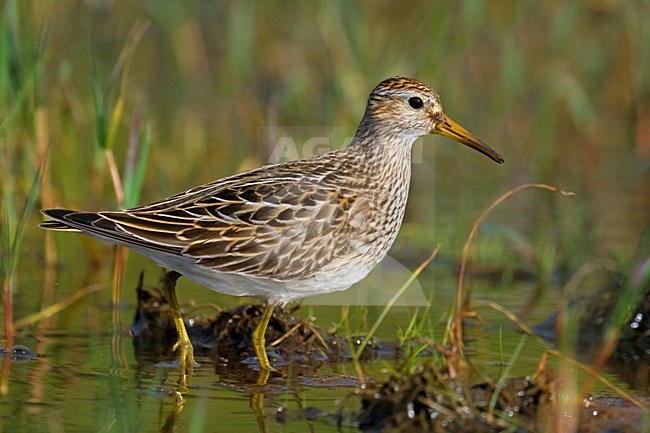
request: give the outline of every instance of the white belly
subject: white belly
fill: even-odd
[[[184,257],[149,250],[145,251],[131,245],[130,248],[148,257],[167,269],[175,270],[185,277],[212,290],[225,294],[236,296],[245,296],[261,298],[273,302],[284,304],[300,298],[337,291],[346,290],[355,283],[365,278],[377,263],[369,263],[365,265],[359,265],[345,269],[338,268],[337,273],[322,272],[311,278],[302,280],[289,280],[285,281],[273,279],[256,277],[239,273],[221,272],[202,266],[197,266],[195,261]]]

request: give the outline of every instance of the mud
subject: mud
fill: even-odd
[[[195,350],[195,355],[213,358],[218,370],[232,370],[220,368],[235,363],[239,366],[258,368],[251,339],[252,333],[263,313],[264,305],[245,304],[229,309],[220,311],[213,315],[201,314],[185,307],[183,313],[185,325]],[[297,308],[291,309],[276,308],[266,331],[267,352],[274,367],[281,368],[290,362],[303,367],[313,366],[326,362],[333,363],[349,361],[351,357],[351,347],[355,347],[355,339],[347,339],[320,329],[309,320],[295,315]],[[144,288],[141,281],[137,289],[138,304],[131,330],[136,357],[139,361],[156,363],[162,360],[174,360],[174,354],[171,349],[176,340],[177,336],[168,304],[160,288]],[[373,342],[363,354],[362,360],[394,356],[399,348],[394,344],[380,344]]]
[[[462,379],[453,379],[447,373],[428,363],[419,368],[416,372],[402,376],[393,375],[383,384],[370,386],[366,389],[357,391],[363,405],[358,417],[359,428],[365,432],[387,431],[466,432],[499,432],[512,427],[512,423],[506,420],[515,416],[522,429],[512,431],[529,431],[535,428],[537,408],[548,401],[551,394],[548,391],[550,381],[547,376],[535,381],[530,378],[520,378],[507,381],[500,390],[491,416],[489,408],[491,399],[496,390],[495,385],[487,382],[468,384]]]

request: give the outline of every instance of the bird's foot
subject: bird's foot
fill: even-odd
[[[185,339],[179,338],[172,348],[173,351],[177,351],[179,356],[179,376],[178,385],[184,388],[190,385],[193,368],[200,365],[195,361],[193,347],[187,335]]]
[[[278,370],[271,366],[266,350],[264,346],[261,347],[256,347],[255,349],[259,364],[261,370],[270,373],[272,372],[277,374]]]

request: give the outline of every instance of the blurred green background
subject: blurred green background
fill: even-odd
[[[412,269],[440,242],[442,251],[439,263],[455,265],[473,219],[494,199],[519,184],[540,181],[577,194],[573,198],[536,190],[523,191],[495,210],[484,225],[473,257],[475,268],[510,276],[522,271],[537,281],[560,282],[581,265],[599,259],[613,259],[620,269],[625,269],[650,218],[650,1],[611,0],[538,2],[533,0],[444,2],[336,1],[305,2],[93,0],[77,1],[6,0],[0,3],[0,165],[4,247],[19,227],[21,209],[49,148],[49,164],[40,181],[40,205],[95,210],[119,206],[111,180],[109,159],[113,156],[127,187],[127,201],[146,204],[196,185],[266,163],[285,137],[296,145],[294,157],[310,156],[309,139],[323,136],[333,149],[345,144],[363,114],[367,95],[379,81],[393,75],[407,75],[426,82],[438,91],[447,114],[500,152],[507,161],[501,167],[477,153],[441,137],[427,137],[416,143],[412,188],[406,219],[391,256]],[[109,281],[111,250],[76,235],[49,236],[36,227],[41,217],[33,210],[26,221],[23,244],[13,281],[16,317],[25,316],[90,282]],[[85,307],[58,318],[61,333],[75,329],[75,318],[101,334],[98,313]],[[42,265],[55,238],[62,270],[56,278],[58,286],[42,276]],[[155,265],[131,255],[125,284],[132,288],[142,266],[155,271]],[[506,285],[491,297],[501,302],[519,289]],[[178,295],[186,300],[197,293],[223,301],[201,288]],[[234,411],[247,411],[245,401],[232,403]],[[98,261],[101,276],[86,274]],[[130,149],[145,162],[139,170]],[[144,173],[140,195],[138,173]],[[101,419],[82,428],[96,428]]]
[[[53,2],[8,1],[3,5],[1,98],[5,110],[2,128],[4,179],[20,194],[33,177],[39,146],[51,147],[49,204],[90,210],[117,206],[98,146],[108,138],[122,169],[130,133],[147,134],[150,147],[141,203],[155,200],[204,182],[268,162],[279,137],[291,136],[301,157],[301,145],[315,134],[340,131],[330,142],[331,148],[343,145],[362,116],[367,95],[378,81],[396,74],[413,76],[432,85],[440,93],[446,113],[505,155],[506,165],[500,166],[442,138],[426,138],[417,146],[412,193],[403,239],[397,246],[429,250],[434,242],[441,242],[450,255],[462,244],[469,223],[488,202],[515,185],[531,181],[549,183],[578,194],[576,199],[565,200],[530,191],[509,204],[495,217],[526,240],[550,245],[572,267],[595,255],[628,254],[650,216],[648,165],[650,158],[650,36],[647,1],[536,2],[532,1],[411,2],[408,7],[394,2],[179,2],[90,0]],[[98,117],[99,107],[104,110],[105,126]],[[501,260],[506,245],[493,253]]]

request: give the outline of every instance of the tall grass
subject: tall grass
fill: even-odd
[[[42,33],[34,32],[32,19],[34,13],[29,2],[8,1],[4,4],[2,19],[0,23],[0,91],[5,109],[0,118],[0,128],[3,144],[0,157],[2,162],[0,193],[1,199],[2,234],[1,238],[2,258],[0,273],[3,283],[4,322],[6,345],[9,349],[13,346],[14,328],[13,309],[14,281],[24,237],[39,202],[46,205],[54,205],[56,201],[47,171],[50,146],[49,128],[50,122],[57,122],[50,117],[51,107],[47,107],[48,90],[45,86],[44,66],[48,31],[47,27],[42,27]],[[144,178],[149,142],[147,126],[143,127],[140,113],[136,113],[132,119],[125,173],[125,183],[121,179],[113,154],[113,148],[121,123],[126,97],[125,85],[135,46],[146,30],[146,25],[134,26],[132,38],[128,41],[113,73],[113,80],[121,80],[115,103],[109,111],[111,119],[106,119],[107,112],[104,99],[95,93],[98,149],[103,153],[112,179],[118,203],[134,205],[138,200]],[[0,393],[4,395],[7,391],[8,368],[11,357],[7,356],[4,363]],[[118,259],[115,268],[116,281],[120,280],[124,259]],[[95,90],[99,88],[98,80],[94,80]]]
[[[127,157],[130,123],[141,118],[142,150],[149,141],[155,146],[148,163],[156,171],[140,178],[145,196],[124,205],[157,199],[198,183],[266,162],[276,141],[259,126],[292,134],[286,126],[343,125],[352,134],[370,88],[379,80],[396,73],[414,75],[438,88],[448,113],[507,155],[507,166],[474,176],[487,162],[441,140],[426,139],[414,172],[413,196],[403,233],[404,245],[415,245],[423,254],[438,241],[450,251],[460,251],[464,238],[455,226],[467,226],[480,206],[476,197],[502,189],[507,184],[541,180],[584,193],[570,211],[559,212],[549,201],[531,199],[530,206],[504,210],[495,226],[510,224],[512,232],[561,255],[569,268],[585,261],[584,251],[598,247],[602,234],[614,230],[599,208],[602,193],[618,182],[634,182],[632,176],[618,176],[616,167],[635,154],[635,118],[642,122],[650,83],[643,71],[649,61],[644,49],[650,39],[640,18],[647,5],[631,2],[616,6],[556,3],[545,8],[531,1],[513,2],[505,8],[492,8],[485,4],[414,4],[409,9],[386,3],[379,8],[335,2],[300,5],[283,15],[279,3],[199,6],[195,3],[149,9],[126,3],[105,9],[58,4],[47,17],[25,6],[26,14],[38,36],[38,22],[49,23],[45,48],[57,41],[46,60],[47,72],[42,88],[53,124],[63,126],[52,131],[56,147],[52,168],[54,195],[65,191],[65,204],[95,209],[122,205],[116,166]],[[513,240],[485,243],[483,253],[496,260],[504,256],[512,258],[511,267],[527,265],[525,257],[512,254]],[[632,246],[627,237],[621,237],[621,251]],[[636,230],[643,222],[639,216],[631,221]],[[620,188],[634,188],[633,183],[620,183]],[[433,188],[430,166],[436,168]],[[555,228],[547,226],[550,218],[558,224]],[[102,150],[95,155],[92,141]],[[59,24],[74,21],[72,28]],[[117,193],[105,193],[106,185]]]
[[[38,129],[41,124],[29,119],[20,123],[23,114],[32,110],[38,111],[40,107],[39,92],[39,81],[42,71],[41,59],[39,55],[30,52],[29,48],[34,42],[27,23],[16,2],[9,1],[5,4],[0,26],[0,64],[5,66],[0,69],[0,93],[4,110],[0,118],[0,130],[3,144],[0,150],[0,158],[2,162],[0,191],[1,203],[0,214],[2,229],[0,240],[1,257],[0,274],[3,284],[3,296],[5,345],[10,354],[14,344],[13,298],[15,293],[14,279],[23,243],[23,236],[38,199],[40,185],[46,162],[47,151],[38,152]],[[0,395],[4,396],[8,391],[8,378],[11,355],[4,357],[0,381]]]

